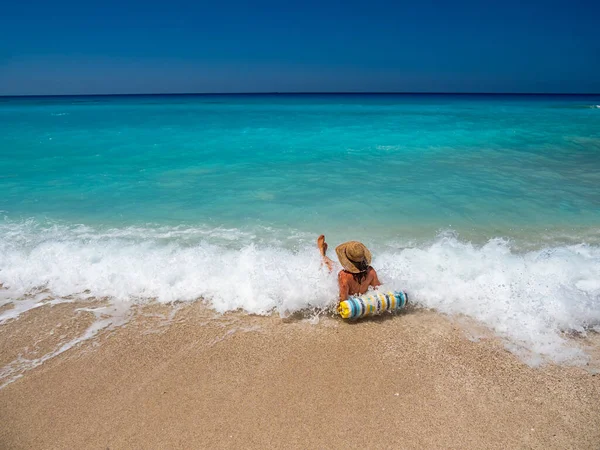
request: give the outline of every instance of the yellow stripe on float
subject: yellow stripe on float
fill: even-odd
[[[379,311],[378,312],[385,310],[385,308],[384,306],[386,302],[386,297],[383,293],[379,293],[379,295],[378,295],[381,305],[381,307]]]

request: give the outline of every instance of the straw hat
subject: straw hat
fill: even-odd
[[[352,273],[359,273],[365,270],[370,265],[372,256],[370,251],[366,247],[365,245],[357,241],[349,241],[338,246],[335,250],[339,260],[344,269]]]

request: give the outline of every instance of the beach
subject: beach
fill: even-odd
[[[550,365],[532,368],[507,351],[501,341],[476,323],[455,320],[421,308],[350,324],[328,315],[290,318],[249,316],[238,313],[218,315],[198,302],[180,307],[173,315],[172,306],[152,305],[140,308],[128,324],[103,333],[46,362],[0,390],[0,441],[5,449],[250,448],[562,448],[595,449],[600,441],[600,377],[591,368],[600,361],[594,357],[587,368]],[[39,331],[58,305],[31,310],[20,319]],[[1,337],[3,358],[7,351],[6,332]],[[597,349],[598,339],[591,335],[586,340]]]

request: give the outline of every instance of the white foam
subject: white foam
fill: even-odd
[[[41,226],[32,222],[16,223],[0,224],[0,281],[6,289],[4,295],[16,300],[43,289],[55,296],[76,298],[107,297],[115,305],[126,308],[133,304],[153,300],[161,302],[206,300],[218,312],[240,309],[249,313],[264,314],[276,311],[284,316],[298,310],[331,307],[336,301],[336,276],[323,270],[314,243],[283,246],[254,241],[251,234],[237,230],[182,228],[125,228],[103,232],[87,227]],[[373,264],[388,288],[408,290],[414,303],[449,314],[463,314],[477,319],[508,340],[511,350],[524,354],[522,350],[559,362],[582,362],[583,352],[570,347],[562,334],[563,330],[583,332],[600,325],[600,247],[582,244],[543,249],[524,253],[515,252],[508,241],[496,238],[481,246],[475,246],[452,235],[440,235],[429,245],[395,250],[380,250],[375,245]]]
[[[405,286],[419,304],[450,314],[464,314],[480,321],[510,340],[511,349],[528,358],[537,355],[548,357],[557,362],[582,362],[585,358],[581,351],[568,346],[561,332],[568,331],[584,332],[600,323],[600,248],[582,244],[565,247],[551,248],[519,254],[512,253],[509,242],[496,238],[479,248],[450,236],[442,236],[433,245],[423,249],[408,249],[398,254],[385,254],[376,260],[382,278],[390,280],[393,288]],[[521,350],[527,350],[536,355],[527,354]]]

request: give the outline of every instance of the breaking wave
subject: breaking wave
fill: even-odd
[[[0,225],[0,282],[3,288],[0,304],[13,303],[14,307],[0,314],[0,324],[39,304],[31,299],[42,291],[61,298],[107,298],[119,312],[131,305],[154,301],[163,302],[204,300],[218,312],[241,310],[254,314],[278,313],[283,316],[309,308],[330,308],[336,303],[336,276],[323,269],[313,242],[291,236],[285,245],[255,239],[251,234],[238,230],[172,227],[123,228],[104,231],[83,226],[43,225],[33,221],[17,223],[8,221]],[[557,362],[581,361],[584,356],[582,351],[566,344],[565,332],[600,331],[600,247],[584,244],[551,247],[525,252],[515,250],[507,240],[495,238],[480,246],[462,241],[455,235],[443,232],[427,244],[409,248],[373,247],[373,264],[387,288],[408,290],[413,303],[451,315],[467,315],[486,325],[506,340],[511,350],[527,352]]]

